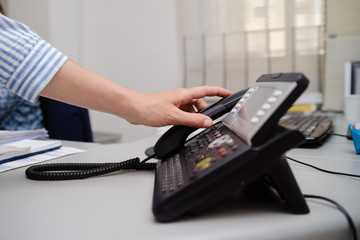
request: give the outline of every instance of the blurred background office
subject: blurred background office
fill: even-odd
[[[127,88],[146,93],[153,93],[179,87],[188,87],[207,84],[226,87],[233,92],[244,88],[253,83],[262,73],[299,71],[305,73],[312,83],[301,101],[315,103],[324,110],[343,111],[344,79],[344,64],[348,61],[360,61],[360,0],[170,0],[1,0],[8,16],[28,24],[41,36],[82,66]],[[95,133],[103,133],[115,136],[114,141],[128,142],[155,134],[159,129],[141,126],[134,126],[117,117],[90,110],[92,128]]]

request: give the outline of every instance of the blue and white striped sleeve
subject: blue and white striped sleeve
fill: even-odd
[[[17,95],[31,102],[35,102],[43,89],[50,81],[67,60],[69,58],[38,36],[32,29],[25,25],[0,14],[0,83]]]

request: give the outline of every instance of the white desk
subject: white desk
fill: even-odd
[[[25,167],[0,174],[0,239],[8,240],[35,239],[67,240],[74,239],[203,239],[350,239],[349,226],[343,214],[328,203],[318,200],[307,200],[311,213],[304,215],[295,215],[281,210],[276,203],[259,198],[249,199],[230,199],[201,215],[166,224],[156,222],[151,212],[154,172],[133,172],[121,173],[84,180],[56,182],[43,182],[28,180],[24,175]],[[360,233],[360,179],[327,174],[295,163],[290,163],[303,194],[314,194],[328,197],[342,204],[352,216]],[[334,136],[320,149],[294,149],[287,154],[292,157],[331,170],[360,174],[360,156],[355,155],[352,142],[342,137]],[[87,152],[55,160],[52,162],[98,162],[119,161],[138,156],[144,158],[144,150],[155,143],[156,138],[150,138],[128,144],[96,145],[87,148]],[[77,143],[76,147],[82,147]]]

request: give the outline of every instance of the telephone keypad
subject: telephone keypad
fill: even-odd
[[[199,134],[194,138],[188,142],[183,151],[161,162],[161,167],[160,188],[162,193],[166,194],[170,194],[184,187],[188,181],[195,180],[200,174],[218,164],[233,153],[239,149],[239,141],[233,134],[228,131],[224,131],[225,128],[215,124],[213,127]]]
[[[223,128],[219,128],[215,125],[210,131],[205,131],[197,136],[196,140],[190,144],[185,148],[185,152],[187,167],[187,171],[192,179],[195,178],[206,169],[210,169],[214,165],[219,163],[230,154],[238,149],[238,143],[234,139],[229,133],[223,131]]]
[[[166,161],[162,162],[161,167],[161,192],[163,193],[168,191],[172,192],[178,188],[179,187],[183,186],[184,182],[184,179],[182,171],[182,165],[179,154],[174,155],[176,156],[170,158]]]

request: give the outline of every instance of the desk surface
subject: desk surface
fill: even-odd
[[[56,182],[43,182],[28,180],[24,175],[25,167],[0,174],[0,237],[7,240],[34,239],[180,239],[350,239],[349,226],[344,216],[329,203],[318,200],[307,200],[311,213],[304,215],[294,215],[283,210],[275,203],[261,197],[241,199],[230,199],[195,217],[188,217],[172,223],[157,223],[151,212],[154,172],[132,172],[120,173],[84,180]],[[305,166],[290,162],[291,167],[301,189],[304,194],[315,194],[330,198],[342,204],[351,215],[356,224],[359,234],[360,230],[360,183],[359,179],[323,173]],[[318,149],[293,149],[286,155],[326,169],[356,174],[360,174],[360,156],[356,155],[352,142],[343,137],[331,136],[324,146]],[[54,160],[51,162],[109,162],[125,160],[137,156],[144,158],[144,150],[155,143],[156,137],[131,143],[104,145],[84,145],[86,152]],[[344,134],[343,129],[338,127],[335,132]],[[81,144],[76,143],[76,147],[81,148]]]

